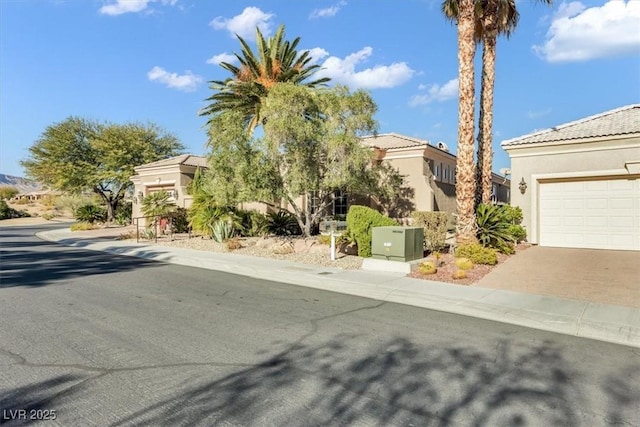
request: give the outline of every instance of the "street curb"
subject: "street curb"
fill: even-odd
[[[69,231],[59,229],[35,233],[38,238],[63,245],[192,267],[201,268],[306,287],[417,307],[504,323],[573,336],[640,348],[640,309],[586,302],[582,301],[483,288],[456,287],[445,283],[408,278],[398,274],[326,268],[278,260],[268,260],[269,266],[259,266],[265,263],[265,258],[234,254],[214,254],[209,252],[114,241],[96,242],[90,238],[70,237]],[[353,275],[360,276],[360,280],[348,279]],[[620,319],[616,321],[604,320],[611,317]]]

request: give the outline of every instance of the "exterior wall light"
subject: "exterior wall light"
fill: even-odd
[[[519,185],[520,192],[524,195],[526,191],[527,187],[527,185],[524,179],[524,177],[522,177],[520,182]]]

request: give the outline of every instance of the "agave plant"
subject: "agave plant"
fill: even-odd
[[[213,240],[219,243],[223,243],[233,237],[235,233],[232,223],[228,220],[220,219],[214,223],[211,227],[211,233]]]
[[[269,213],[267,216],[267,228],[270,233],[280,236],[289,235],[296,235],[301,234],[301,229],[294,215],[286,211],[282,210],[275,213]]]
[[[477,233],[477,237],[482,246],[495,248],[504,253],[513,253],[515,240],[509,231],[510,222],[505,216],[505,212],[500,206],[483,204],[479,204],[476,211],[477,224],[478,228]]]

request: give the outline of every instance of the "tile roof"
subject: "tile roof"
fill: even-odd
[[[153,162],[138,166],[134,169],[144,169],[158,167],[178,165],[183,165],[197,167],[207,167],[206,157],[189,154],[183,154],[178,156],[177,156]]]
[[[425,147],[429,145],[428,141],[397,134],[395,133],[390,133],[386,134],[382,134],[360,137],[363,144],[369,147],[382,149],[383,150],[416,147]]]
[[[500,144],[504,147],[529,144],[535,144],[575,140],[587,138],[594,138],[616,136],[634,134],[640,134],[640,104],[632,104],[575,121],[515,138],[504,141]]]

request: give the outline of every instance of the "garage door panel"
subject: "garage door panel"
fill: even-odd
[[[539,243],[544,246],[608,249],[640,250],[640,180],[616,179],[612,180],[596,180],[550,183],[541,183],[539,189]]]

